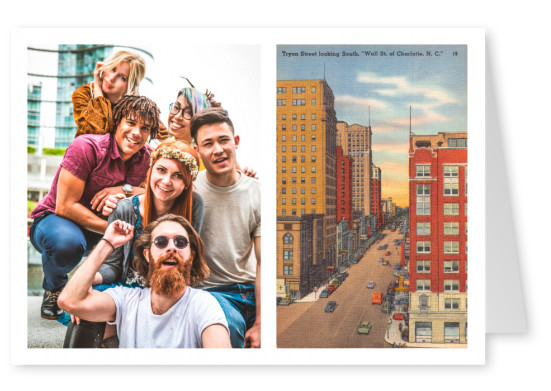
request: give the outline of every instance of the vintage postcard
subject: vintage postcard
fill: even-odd
[[[12,362],[16,364],[175,364],[185,365],[233,364],[260,365],[326,365],[329,350],[333,364],[484,364],[484,250],[484,30],[475,29],[191,29],[105,30],[19,29],[12,37],[11,133],[12,161],[11,191],[13,232],[27,232],[12,238],[12,320]],[[169,343],[158,349],[66,349],[66,328],[54,305],[63,284],[49,279],[52,253],[42,247],[35,229],[42,215],[33,212],[48,197],[69,147],[80,129],[73,92],[104,76],[95,76],[97,64],[121,50],[138,53],[146,64],[146,72],[138,91],[160,107],[160,121],[175,135],[198,113],[178,101],[182,87],[193,87],[228,111],[235,133],[229,148],[224,137],[215,139],[216,150],[209,156],[210,143],[196,145],[202,169],[210,187],[231,163],[243,178],[246,166],[256,171],[257,194],[253,197],[240,196],[226,203],[203,192],[204,206],[218,213],[199,232],[208,254],[247,230],[248,246],[241,255],[241,241],[233,248],[231,269],[210,262],[212,276],[231,274],[239,295],[256,316],[243,316],[245,347],[261,345],[259,349],[176,349]],[[228,328],[231,345],[239,344],[220,296],[229,284],[220,284],[211,292],[225,313],[214,323]],[[133,155],[139,136],[114,137],[121,158]],[[155,248],[184,250],[191,240],[164,235],[166,241],[155,241]],[[119,111],[112,93],[115,72],[126,78],[126,71],[113,68],[101,90]],[[173,188],[162,184],[151,196],[168,206],[164,196]],[[138,185],[125,180],[118,185],[131,200]],[[201,42],[175,44],[175,37],[201,36]],[[169,153],[162,158],[178,160],[194,172],[187,158]],[[184,319],[188,321],[206,315],[197,311]],[[96,192],[96,179],[83,182]],[[75,266],[62,269],[73,279]],[[185,347],[191,338],[177,336]],[[59,215],[51,207],[45,217]],[[207,192],[197,181],[195,191]],[[233,226],[216,236],[211,232]],[[40,232],[45,237],[51,227]]]
[[[277,45],[277,242],[278,348],[369,348],[468,347],[468,221],[468,128],[467,124],[468,90],[468,45]]]

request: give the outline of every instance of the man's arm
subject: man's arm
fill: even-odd
[[[256,348],[260,348],[261,338],[261,237],[257,235],[254,239],[254,250],[257,262],[255,284],[256,317],[255,322],[251,328],[247,332],[245,336],[245,347]]]
[[[80,318],[95,322],[108,321],[115,321],[116,307],[114,302],[109,294],[90,289],[95,275],[103,262],[114,249],[122,245],[132,238],[133,234],[133,227],[129,224],[118,220],[110,224],[104,235],[105,240],[101,240],[68,282],[58,299],[59,307],[65,311]]]
[[[223,325],[219,324],[215,324],[209,326],[204,329],[201,336],[203,348],[231,348],[231,344],[228,331]]]
[[[55,213],[60,216],[79,224],[83,227],[94,232],[101,233],[105,232],[107,225],[106,221],[98,217],[92,212],[84,206],[79,203],[85,188],[85,181],[79,178],[66,169],[62,168],[59,175],[57,189],[56,209]]]

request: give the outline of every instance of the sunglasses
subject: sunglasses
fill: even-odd
[[[160,235],[155,238],[153,242],[158,249],[162,249],[166,248],[169,242],[169,239],[172,239],[174,243],[174,246],[179,249],[183,249],[187,247],[189,244],[189,240],[184,236],[177,236],[173,238],[167,238],[166,236]]]

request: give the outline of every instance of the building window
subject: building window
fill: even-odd
[[[416,164],[416,177],[430,177],[430,164]]]
[[[315,152],[316,150],[316,149],[315,145],[312,145],[311,148],[311,152]]]
[[[444,273],[459,273],[459,261],[444,261]]]
[[[315,135],[311,135],[311,141],[316,141],[316,136]]]
[[[311,92],[314,93],[315,93],[316,89],[315,87],[311,87]]]
[[[420,261],[416,261],[416,265],[417,273],[430,273],[430,261],[428,260],[422,260]]]
[[[311,167],[311,172],[314,173],[316,172],[316,167],[314,166]]]
[[[296,129],[296,124],[293,124],[292,126],[292,130],[295,131],[296,131],[297,127]]]
[[[417,280],[416,283],[416,291],[430,291],[430,280]]]
[[[316,162],[316,157],[315,156],[311,156],[311,162]]]
[[[284,165],[281,169],[282,174],[283,173],[286,173],[286,168]]]
[[[459,292],[459,281],[457,280],[444,280],[444,292]]]
[[[293,273],[293,266],[291,265],[284,265],[283,268],[283,274],[286,275],[292,275]]]
[[[430,222],[417,222],[417,235],[430,235]]]
[[[305,114],[301,114],[301,120],[305,120]]]
[[[460,301],[460,299],[456,298],[446,298],[448,299],[444,299],[444,309],[448,309],[457,310],[459,309]]]
[[[306,90],[305,87],[293,87],[292,89],[292,93],[305,93]]]
[[[312,114],[311,116],[311,120],[315,120],[316,118],[315,114]]]
[[[296,114],[292,114],[292,120],[297,120],[297,115]]]
[[[311,100],[311,105],[314,106],[315,106],[316,102],[316,100],[314,99]]]
[[[311,204],[314,205],[316,204],[316,199],[314,198],[311,199]]]
[[[459,233],[459,222],[444,222],[444,235],[458,235]]]
[[[317,188],[313,187],[311,189],[311,194],[315,194],[316,193],[316,189]]]
[[[281,148],[282,152],[286,152],[286,146],[282,146]]]
[[[467,216],[468,215],[467,210],[467,203],[465,203],[464,206],[464,215]]]
[[[416,201],[416,214],[419,216],[426,216],[430,215],[430,185],[416,185],[416,192],[417,196]]]
[[[314,124],[311,125],[311,130],[314,131],[316,130],[316,125]]]
[[[444,165],[443,168],[443,176],[446,177],[458,177],[459,173],[458,166]]]
[[[430,253],[431,249],[431,242],[429,241],[418,241],[416,245],[417,251],[415,252],[420,253]]]
[[[285,106],[286,104],[286,100],[284,99],[278,99],[277,102],[277,106]]]
[[[283,260],[286,261],[292,261],[293,257],[293,250],[291,249],[284,249],[283,252]]]
[[[304,106],[305,104],[305,99],[293,99],[292,101],[292,105],[295,106]]]
[[[281,117],[281,118],[284,122],[286,119],[286,114],[282,114]]]
[[[444,216],[458,216],[459,214],[459,204],[455,203],[445,203],[443,206],[443,212]]]
[[[286,187],[282,187],[281,190],[281,194],[286,194]]]
[[[281,141],[284,142],[286,141],[286,135],[282,135],[281,137]]]
[[[448,147],[453,148],[467,148],[467,139],[465,138],[461,138],[463,139],[449,139],[448,142]]]
[[[286,93],[286,87],[277,87],[277,93],[280,94]]]
[[[459,242],[457,241],[444,241],[444,254],[458,254],[459,252]]]
[[[292,152],[296,152],[297,150],[297,146],[295,145],[293,145],[291,149]]]
[[[443,190],[444,188],[444,192],[443,195],[446,196],[458,196],[459,194],[459,184],[457,183],[444,183]]]
[[[286,203],[286,198],[282,198],[281,203],[283,205],[287,204]],[[284,190],[286,189],[281,189]]]
[[[305,129],[305,125],[303,124],[301,124],[301,131],[304,131]]]
[[[295,205],[296,205],[296,198],[292,198],[292,204]]]
[[[305,173],[305,167],[303,166],[301,166],[301,173]]]

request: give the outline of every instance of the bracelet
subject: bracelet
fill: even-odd
[[[106,239],[107,238],[102,237],[101,240],[105,240],[103,241],[107,242],[112,248],[114,252],[115,248],[111,242]]]

